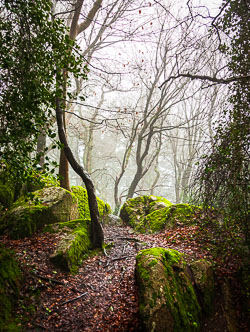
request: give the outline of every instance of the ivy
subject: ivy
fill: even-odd
[[[238,224],[245,234],[245,239],[248,246],[250,246],[250,239],[248,218],[249,210],[249,144],[250,140],[249,93],[249,79],[243,78],[231,84],[228,95],[227,104],[224,110],[223,118],[217,128],[211,153],[206,156],[201,164],[198,175],[199,181],[198,200],[203,202],[205,206],[212,206],[217,208],[225,215],[225,224],[230,225]],[[224,10],[215,23],[217,31],[221,31],[228,37],[220,46],[220,51],[229,59],[228,64],[228,68],[232,76],[245,77],[248,75],[250,64],[248,49],[248,42],[250,33],[249,12],[247,2],[243,0],[232,0],[228,1],[223,1],[222,8],[227,3]]]
[[[73,75],[86,79],[86,68],[77,46],[68,36],[68,32],[61,19],[51,17],[51,2],[47,0],[5,0],[0,3],[0,95],[0,165],[8,164],[8,168],[21,180],[24,179],[25,170],[37,164],[40,157],[34,154],[38,137],[41,129],[47,128],[47,134],[52,140],[56,136],[50,125],[54,114],[56,93],[63,84],[63,75],[58,75],[59,69],[65,69],[68,75]]]

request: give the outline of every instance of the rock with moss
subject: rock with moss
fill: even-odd
[[[208,314],[212,313],[214,305],[215,293],[215,286],[213,274],[213,267],[212,263],[204,259],[203,259],[192,262],[190,265],[191,270],[194,278],[196,287],[199,294],[199,298],[202,305],[204,311]]]
[[[146,217],[141,217],[139,222],[134,229],[142,233],[148,232],[146,233],[153,233],[158,232],[166,228],[173,227],[177,225],[188,224],[192,224],[196,223],[197,217],[202,210],[198,207],[193,205],[185,204],[175,204],[152,212],[145,216]]]
[[[20,270],[16,261],[13,253],[0,245],[0,331],[19,331],[19,329],[15,322],[14,310],[16,306],[19,297],[20,287],[22,276]]]
[[[79,216],[77,201],[76,197],[71,193],[64,189],[59,187],[50,187],[34,192],[34,199],[27,202],[23,198],[18,200],[10,211],[6,212],[0,220],[0,233],[8,234],[11,238],[16,239],[30,236],[44,225],[67,221],[78,218]]]
[[[139,294],[139,309],[140,315],[145,331],[156,332],[164,332],[199,331],[200,327],[201,309],[199,304],[182,254],[172,249],[156,248],[141,250],[136,258],[136,279],[138,284]]]
[[[78,267],[82,260],[87,254],[91,246],[90,237],[90,233],[89,229],[90,221],[84,220],[82,219],[72,220],[73,221],[59,223],[51,225],[43,230],[49,230],[58,233],[61,239],[57,245],[56,249],[52,255],[51,255],[50,259],[54,265],[67,272],[73,273],[77,273]]]
[[[122,226],[123,224],[123,223],[122,219],[118,216],[111,214],[106,215],[103,219],[103,223],[107,225],[114,226]]]
[[[140,223],[142,219],[146,217],[148,215],[154,212],[170,206],[171,206],[171,202],[169,202],[166,198],[150,195],[148,196],[146,195],[138,197],[134,198],[133,198],[126,201],[123,205],[120,212],[120,216],[124,223],[130,226],[135,227]]]
[[[87,190],[81,186],[72,186],[71,189],[75,196],[77,197],[78,201],[78,205],[80,216],[83,219],[89,220],[90,219],[90,214],[88,201],[88,197]],[[97,200],[100,217],[103,218],[107,215],[111,213],[111,209],[110,205],[102,200],[98,197],[97,196]]]

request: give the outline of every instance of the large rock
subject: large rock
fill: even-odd
[[[152,196],[143,196],[131,199],[124,203],[121,209],[120,215],[125,224],[129,225],[139,232],[144,233],[153,233],[158,232],[168,227],[172,227],[176,225],[185,224],[191,224],[196,222],[196,216],[200,213],[201,209],[197,206],[186,204],[172,204],[167,200],[165,198]]]
[[[103,223],[110,226],[122,226],[123,224],[123,223],[122,219],[118,216],[111,214],[106,215],[103,219]]]
[[[200,323],[201,309],[196,296],[185,261],[182,254],[174,250],[161,248],[153,248],[140,251],[136,258],[136,275],[139,291],[139,312],[146,332],[164,332],[199,331]]]
[[[0,220],[0,233],[7,233],[11,238],[16,239],[30,236],[44,225],[67,221],[78,218],[79,216],[77,200],[73,194],[62,188],[58,187],[50,187],[34,192],[34,200],[27,202],[22,199],[20,199],[15,203],[13,208],[5,214]]]
[[[201,208],[193,205],[185,204],[173,204],[171,206],[154,211],[146,216],[140,219],[140,221],[136,228],[137,231],[144,233],[144,232],[153,233],[163,230],[164,228],[168,228],[173,227],[177,225],[181,225],[194,224],[197,222],[197,217],[201,211]]]
[[[87,190],[81,186],[72,186],[71,189],[75,196],[77,197],[78,201],[78,207],[81,219],[91,220],[90,215],[88,200],[88,197]],[[111,209],[110,205],[102,200],[98,197],[97,196],[97,200],[100,217],[103,218],[109,214],[111,213]]]
[[[153,195],[148,196],[144,195],[145,196],[142,196],[130,199],[124,203],[122,207],[120,212],[120,216],[124,223],[133,227],[135,227],[140,223],[142,219],[151,213],[160,209],[162,209],[171,206],[171,203],[166,199],[162,197],[153,196]]]
[[[49,226],[49,230],[58,233],[58,236],[61,238],[54,252],[51,256],[50,259],[54,265],[67,272],[74,273],[78,272],[78,267],[82,260],[87,254],[91,246],[90,237],[90,233],[89,229],[90,221],[80,219],[76,220],[71,220],[73,221],[59,223]],[[48,229],[48,225],[46,228]]]
[[[215,297],[215,286],[213,274],[213,267],[212,263],[204,259],[200,259],[191,263],[190,266],[194,279],[197,290],[199,294],[199,298],[202,305],[204,311],[208,314],[210,314],[213,310],[214,301]]]

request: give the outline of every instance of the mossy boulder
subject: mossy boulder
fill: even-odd
[[[149,214],[172,205],[168,200],[162,197],[155,196],[151,195],[148,196],[146,195],[138,197],[134,198],[133,198],[126,201],[123,205],[120,212],[120,216],[124,223],[130,226],[135,227],[139,224],[141,220],[147,216]]]
[[[87,190],[81,186],[72,186],[71,189],[75,196],[77,197],[78,201],[78,206],[80,217],[80,218],[88,220],[90,220],[90,214],[88,201],[88,197]],[[111,209],[110,205],[102,200],[98,197],[97,196],[97,200],[100,217],[103,218],[107,215],[111,213]]]
[[[162,332],[199,331],[200,327],[201,312],[201,308],[199,304],[188,272],[187,265],[183,258],[183,254],[171,249],[157,248],[153,248],[140,251],[136,258],[136,279],[138,284],[139,294],[139,308],[140,316],[146,332]]]
[[[48,187],[34,192],[34,200],[26,202],[23,198],[18,200],[10,211],[6,212],[0,220],[0,234],[7,233],[11,238],[16,239],[30,236],[44,225],[67,221],[78,218],[79,216],[77,201],[76,197],[71,193],[64,189],[59,187]]]
[[[120,216],[124,223],[132,227],[137,231],[143,233],[153,233],[158,232],[168,227],[172,227],[176,225],[187,224],[192,224],[196,222],[197,215],[200,213],[201,209],[197,206],[186,204],[171,204],[166,198],[154,196],[142,196],[131,199],[124,203],[122,207],[120,212]]]
[[[10,251],[1,246],[0,247],[0,331],[19,331],[18,327],[15,323],[14,310],[17,304],[19,296],[20,286],[22,278],[21,272],[15,259],[14,254]]]
[[[111,214],[107,214],[109,215],[104,216],[103,221],[104,224],[112,226],[122,226],[123,222],[121,218],[118,216]]]
[[[198,207],[193,205],[185,204],[174,204],[172,205],[152,212],[145,216],[140,218],[140,222],[135,226],[136,230],[142,233],[148,232],[149,233],[153,233],[158,232],[166,228],[173,227],[177,225],[188,224],[192,224],[196,223],[197,217],[202,210]]]
[[[199,294],[199,298],[203,308],[204,312],[208,314],[212,313],[214,304],[215,294],[215,286],[213,272],[213,267],[212,263],[204,259],[203,259],[192,262],[190,265],[191,270],[194,278],[196,287]]]
[[[49,226],[49,230],[53,232],[59,233],[61,238],[54,253],[51,255],[50,259],[54,265],[67,272],[74,273],[78,272],[78,267],[82,260],[87,254],[91,246],[90,237],[90,233],[89,229],[90,221],[80,219],[54,224]]]

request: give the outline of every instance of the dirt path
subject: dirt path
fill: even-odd
[[[105,230],[105,242],[111,245],[107,252],[108,257],[101,254],[87,259],[82,264],[77,275],[73,276],[62,273],[50,264],[49,257],[55,247],[57,240],[56,235],[52,234],[37,235],[31,238],[15,241],[4,240],[6,245],[14,249],[25,273],[25,283],[22,291],[24,296],[29,296],[31,289],[34,294],[39,294],[40,302],[36,299],[35,295],[19,308],[19,312],[26,321],[26,331],[123,331],[139,331],[137,290],[134,276],[135,256],[140,246],[129,228],[109,227]],[[28,316],[26,308],[28,305],[32,309]]]
[[[30,238],[13,241],[2,238],[6,246],[14,249],[25,274],[25,278],[22,291],[24,298],[28,296],[28,301],[21,303],[18,312],[25,322],[25,331],[61,331],[116,332],[142,331],[138,317],[138,308],[137,287],[135,281],[135,258],[138,251],[145,248],[158,246],[172,248],[187,254],[188,259],[208,258],[209,253],[200,246],[194,239],[193,235],[197,230],[194,226],[171,230],[160,234],[150,235],[134,234],[130,228],[124,227],[108,227],[104,228],[105,236],[105,243],[111,245],[107,250],[107,256],[100,254],[83,261],[78,274],[74,276],[63,273],[50,263],[49,257],[53,252],[58,239],[56,234],[38,234]],[[205,332],[214,331],[210,329]]]

